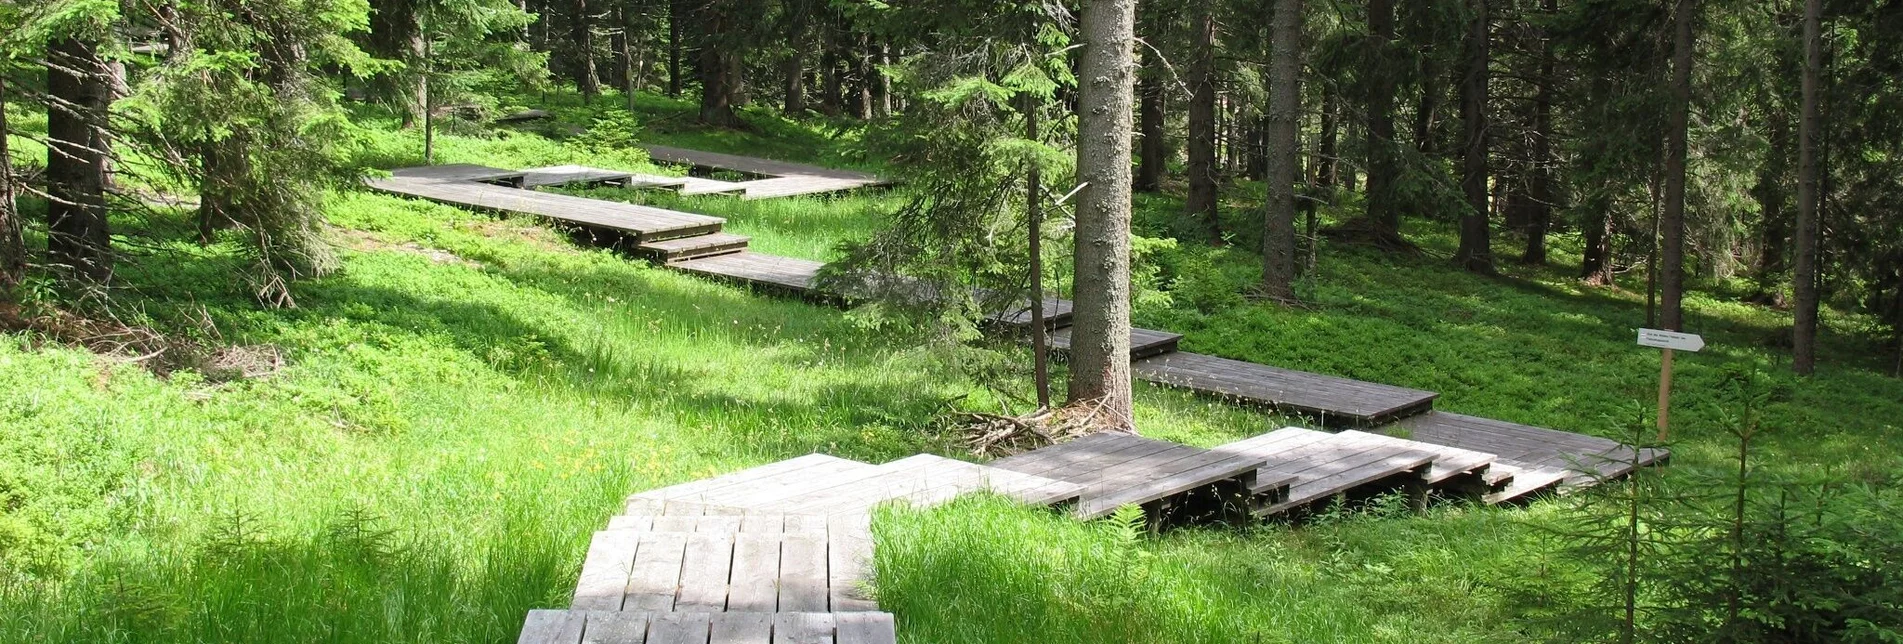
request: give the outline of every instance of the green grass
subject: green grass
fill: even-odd
[[[511,641],[527,609],[565,605],[588,541],[627,493],[817,451],[875,462],[920,452],[959,453],[935,419],[948,403],[990,412],[999,403],[977,378],[1000,354],[1016,365],[1003,385],[1024,393],[1023,353],[1007,344],[984,354],[927,348],[921,333],[822,307],[757,295],[576,246],[534,222],[364,194],[339,195],[329,209],[345,259],[340,274],[295,286],[298,310],[259,310],[248,296],[233,247],[190,245],[191,223],[178,214],[129,215],[114,224],[142,241],[121,268],[129,318],[194,335],[202,311],[225,344],[278,346],[286,366],[267,378],[218,382],[188,371],[162,379],[124,361],[10,335],[0,339],[0,642],[348,641],[363,642]],[[1447,506],[1417,517],[1388,511],[1330,516],[1302,527],[1191,530],[1144,538],[1115,522],[1086,522],[973,498],[934,511],[885,513],[878,519],[877,593],[910,642],[1093,642],[1522,641],[1539,636],[1532,607],[1496,581],[1546,567],[1553,554],[1537,535],[1561,516],[1551,503],[1520,511]],[[1150,253],[1137,323],[1186,333],[1185,349],[1443,392],[1441,408],[1606,435],[1651,398],[1657,357],[1630,342],[1642,315],[1642,291],[1581,288],[1568,277],[1568,240],[1559,240],[1555,269],[1517,269],[1505,280],[1462,275],[1443,261],[1327,245],[1304,308],[1280,308],[1239,298],[1258,266],[1243,237],[1221,250],[1188,243]],[[1782,380],[1767,464],[1790,473],[1885,481],[1898,471],[1903,384],[1880,373],[1884,356],[1854,317],[1831,315],[1822,377]],[[1690,325],[1714,346],[1681,362],[1676,468],[1712,467],[1725,444],[1714,390],[1728,368],[1777,370],[1786,355],[1765,342],[1783,326],[1784,315],[1702,293],[1689,300]],[[837,242],[865,234],[904,192],[758,201],[602,189],[589,194],[716,214],[765,252],[824,259]],[[755,111],[755,134],[709,133],[687,126],[687,103],[640,96],[649,140],[868,169],[848,128],[804,126]],[[1181,392],[1140,386],[1138,420],[1146,434],[1206,446],[1288,422]],[[442,160],[511,167],[576,162],[638,169],[639,155],[600,155],[533,133],[452,133],[441,141]],[[382,169],[414,163],[421,142],[369,113],[359,161]],[[1175,198],[1141,199],[1139,233],[1164,238],[1181,225]],[[592,112],[558,94],[555,135],[585,127]],[[1433,254],[1451,249],[1450,228],[1419,221],[1409,233]],[[1232,226],[1245,231],[1254,206],[1235,202]]]

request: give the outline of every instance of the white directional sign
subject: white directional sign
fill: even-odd
[[[1641,346],[1695,352],[1701,350],[1705,345],[1704,341],[1700,335],[1660,330],[1642,328],[1638,330],[1637,344]]]

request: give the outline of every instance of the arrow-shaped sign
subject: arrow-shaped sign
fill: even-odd
[[[1705,342],[1700,335],[1662,330],[1642,328],[1638,330],[1637,344],[1641,346],[1695,352],[1699,351],[1705,346]]]

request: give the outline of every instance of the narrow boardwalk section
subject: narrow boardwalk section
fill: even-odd
[[[749,200],[826,193],[871,186],[886,185],[886,181],[867,173],[737,155],[718,153],[655,145],[645,146],[652,160],[706,170],[738,172],[763,177],[759,179],[732,183],[741,197]],[[680,194],[703,194],[684,187]]]
[[[1348,379],[1193,353],[1170,353],[1134,362],[1131,369],[1136,377],[1160,384],[1203,392],[1238,401],[1314,417],[1326,425],[1372,426],[1426,411],[1439,395],[1430,392]]]

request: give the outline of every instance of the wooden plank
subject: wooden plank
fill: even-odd
[[[687,535],[679,533],[643,533],[636,559],[632,568],[623,605],[623,610],[669,611],[673,610],[685,555]]]
[[[692,273],[806,292],[813,291],[818,272],[824,263],[792,258],[778,258],[762,261],[765,256],[746,251],[670,263],[668,267]]]
[[[765,486],[770,487],[782,485],[786,482],[807,480],[814,477],[875,467],[869,464],[820,454],[812,454],[797,458],[752,468],[721,476],[639,493],[630,499],[653,498],[694,502],[708,504],[709,499],[720,498],[735,490],[745,490]]]
[[[774,614],[770,612],[727,612],[711,615],[711,623],[709,644],[770,644],[774,625]]]
[[[647,531],[651,530],[654,516],[643,514],[641,515],[617,515],[609,518],[608,530],[620,530]]]
[[[1437,484],[1459,475],[1482,470],[1499,458],[1495,454],[1371,433],[1349,430],[1341,433],[1375,443],[1434,453],[1434,461],[1425,480],[1429,484]]]
[[[518,639],[518,644],[574,644],[580,641],[585,623],[585,613],[577,611],[537,609],[529,611]]]
[[[1516,500],[1558,487],[1567,479],[1569,473],[1565,470],[1531,465],[1503,462],[1495,465],[1512,471],[1511,478],[1508,484],[1495,491],[1482,495],[1483,502],[1490,504],[1498,504]]]
[[[1132,327],[1130,340],[1132,360],[1138,360],[1175,351],[1182,336],[1179,334]],[[1052,331],[1049,336],[1052,350],[1066,352],[1070,350],[1072,327],[1063,327]]]
[[[522,179],[525,173],[475,164],[441,164],[441,165],[398,168],[391,171],[392,176],[400,178],[451,181],[490,182],[514,183]]]
[[[476,182],[399,178],[371,180],[369,186],[387,193],[419,198],[460,207],[532,215],[600,229],[615,231],[643,241],[718,232],[725,221],[719,218],[646,206],[496,186]]]
[[[643,532],[634,530],[608,530],[595,533],[585,558],[571,605],[575,610],[621,610],[625,594]]]
[[[651,532],[674,532],[689,533],[694,532],[699,516],[693,515],[670,514],[653,518]]]
[[[1235,480],[1244,489],[1251,489],[1256,472],[1264,462],[1263,458],[1205,451],[1188,458],[1173,462],[1170,469],[1158,471],[1159,476],[1116,490],[1110,490],[1093,498],[1087,496],[1074,513],[1081,518],[1092,519],[1107,516],[1123,505],[1130,504],[1137,505],[1182,494],[1223,480]]]
[[[816,612],[788,613],[784,612],[776,615],[773,644],[834,644],[834,618],[833,614]]]
[[[662,261],[676,261],[736,252],[743,250],[748,247],[751,239],[745,236],[726,233],[715,233],[703,235],[639,243],[637,249]]]
[[[786,534],[782,542],[779,576],[778,610],[782,612],[828,612],[827,563],[827,544],[824,538],[806,534]]]
[[[581,639],[582,644],[643,644],[645,640],[651,613],[634,611],[593,611],[588,614],[584,633]]]
[[[679,587],[674,610],[692,612],[719,612],[727,609],[729,582],[735,547],[734,533],[696,532],[687,538]]]
[[[1430,407],[1437,394],[1429,392],[1291,370],[1194,353],[1174,352],[1137,361],[1132,364],[1133,376],[1147,381],[1303,413],[1320,415],[1325,422],[1334,417],[1363,424],[1422,411]]]
[[[657,145],[644,146],[652,160],[667,163],[705,168],[734,171],[774,177],[787,176],[803,176],[860,180],[877,183],[881,181],[877,176],[862,172],[791,162]]]
[[[778,581],[780,577],[780,557],[782,533],[743,533],[736,536],[733,549],[733,561],[728,590],[727,610],[738,612],[773,612],[778,610]]]
[[[866,612],[862,613],[834,613],[836,644],[896,644],[896,626],[892,614],[879,612]]]
[[[878,610],[878,604],[864,591],[867,584],[867,573],[871,568],[874,551],[869,515],[837,515],[829,518],[828,543],[829,549],[828,558],[829,570],[828,585],[831,610],[836,613]]]
[[[710,637],[711,616],[706,613],[666,612],[653,615],[650,621],[648,635],[646,644],[708,644]]]
[[[554,166],[526,169],[521,172],[521,186],[527,188],[576,184],[621,183],[633,178],[633,173],[576,165],[559,165]]]

